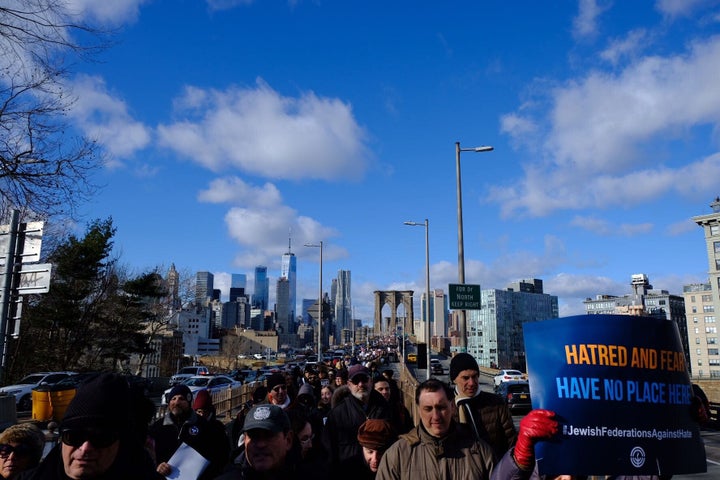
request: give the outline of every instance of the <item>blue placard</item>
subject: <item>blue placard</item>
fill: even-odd
[[[536,458],[540,474],[612,475],[688,474],[707,471],[705,453],[698,426],[691,414],[692,389],[677,326],[674,322],[655,318],[614,315],[582,315],[523,324],[526,354],[533,408],[541,408],[555,411],[561,424],[561,433],[556,440],[539,442],[536,446]]]

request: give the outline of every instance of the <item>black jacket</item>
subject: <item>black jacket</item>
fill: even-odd
[[[517,434],[510,411],[502,398],[492,393],[480,391],[475,397],[456,399],[458,409],[464,409],[469,423],[473,426],[477,438],[490,444],[495,454],[495,460],[498,461],[510,447],[514,445],[517,439]]]
[[[223,424],[217,420],[208,421],[194,413],[179,427],[173,420],[169,413],[151,425],[149,435],[155,440],[156,463],[167,462],[183,442],[193,448],[204,457],[209,460],[210,464],[200,477],[201,480],[213,478],[223,471],[228,461],[230,454],[230,444]]]
[[[360,425],[370,418],[388,420],[398,432],[398,423],[391,408],[379,392],[371,390],[368,406],[364,409],[361,402],[351,395],[347,397],[330,411],[323,433],[323,446],[328,453],[332,472],[339,475],[345,476],[352,471],[352,466],[357,465],[357,461],[363,459],[362,449],[357,440],[357,435]]]

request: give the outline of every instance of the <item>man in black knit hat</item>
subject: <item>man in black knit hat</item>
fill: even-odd
[[[492,393],[481,391],[479,387],[479,367],[473,356],[464,352],[456,355],[451,359],[449,377],[455,385],[455,400],[457,407],[457,422],[471,425],[476,438],[487,442],[492,446],[496,460],[500,459],[504,454],[517,440],[517,434],[511,414],[503,399]]]
[[[92,378],[80,385],[65,414],[60,426],[60,444],[54,447],[39,466],[22,474],[23,479],[75,480],[84,479],[163,479],[155,470],[152,460],[139,439],[133,421],[132,402],[130,388],[126,380],[119,375],[107,373]]]

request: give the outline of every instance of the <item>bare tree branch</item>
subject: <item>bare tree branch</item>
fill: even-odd
[[[93,171],[102,165],[103,158],[99,146],[74,128],[68,114],[76,100],[67,90],[71,62],[79,60],[86,61],[107,45],[105,34],[88,26],[67,10],[67,4],[60,0],[11,0],[0,8],[0,217],[12,208],[38,216],[66,215],[74,219],[77,207],[95,193],[99,186],[93,184],[91,177]]]

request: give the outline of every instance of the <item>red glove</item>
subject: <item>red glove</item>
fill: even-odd
[[[535,462],[534,446],[537,441],[551,438],[558,433],[558,422],[554,419],[555,413],[549,410],[537,409],[529,412],[521,421],[518,436],[513,455],[518,466],[524,470],[532,470]]]

